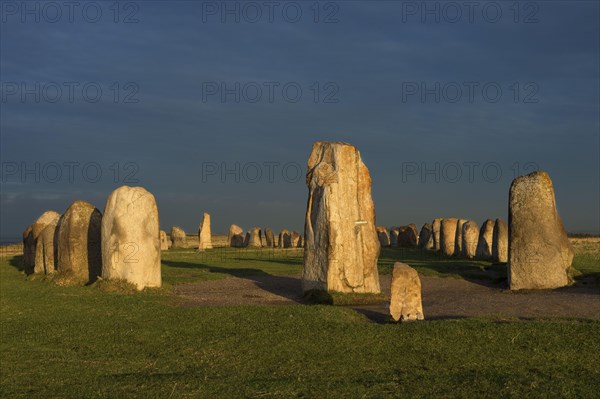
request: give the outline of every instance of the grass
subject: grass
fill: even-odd
[[[0,398],[383,398],[404,397],[427,398],[542,397],[595,398],[600,390],[600,372],[598,365],[600,321],[560,319],[530,321],[481,319],[438,320],[403,324],[374,324],[350,308],[337,306],[245,306],[188,308],[174,306],[169,292],[173,283],[250,275],[257,273],[284,275],[301,271],[302,252],[273,252],[272,256],[249,251],[230,250],[196,253],[187,249],[163,253],[164,288],[134,293],[125,286],[100,281],[89,287],[59,286],[45,279],[27,277],[17,269],[21,257],[6,257],[0,261]],[[496,270],[494,264],[430,258],[425,254],[397,249],[383,252],[380,264],[383,273],[389,272],[393,259],[403,259],[425,274],[469,278]],[[600,265],[589,262],[584,253],[576,256],[584,274],[598,273]]]

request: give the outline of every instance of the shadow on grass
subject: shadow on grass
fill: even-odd
[[[380,274],[391,274],[393,264],[397,261],[405,263],[416,269],[421,274],[427,276],[455,277],[464,279],[471,282],[490,287],[507,287],[507,268],[506,264],[494,263],[487,261],[466,259],[455,257],[449,257],[438,253],[416,248],[396,248],[388,247],[382,248],[378,265]]]
[[[33,274],[33,269],[31,268],[25,267],[23,259],[23,255],[16,255],[11,257],[9,261],[9,265],[15,268],[19,271],[23,272],[27,275],[29,275]]]
[[[180,261],[164,260],[163,258],[162,263],[168,266],[179,268],[202,269],[212,273],[226,274],[234,277],[241,278],[254,282],[256,286],[263,290],[299,303],[304,303],[301,291],[301,283],[299,278],[273,275],[266,272],[260,269],[250,268],[227,268],[198,263]]]

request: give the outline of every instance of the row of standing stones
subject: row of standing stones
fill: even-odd
[[[416,247],[430,251],[439,252],[447,256],[457,256],[472,259],[492,260],[495,262],[504,263],[508,262],[508,225],[501,219],[487,219],[480,229],[476,222],[471,220],[455,218],[435,218],[432,223],[425,223],[418,234],[416,224],[411,224],[404,226],[387,228],[382,226],[377,227],[378,239],[382,247]]]
[[[507,260],[510,289],[549,289],[569,285],[568,270],[572,263],[573,251],[556,208],[553,186],[547,172],[537,172],[515,179],[509,190],[509,225],[500,220],[485,222],[480,230],[473,221],[451,218],[434,220],[430,227],[426,224],[418,236],[414,225],[391,229],[388,239],[382,237],[383,231],[375,226],[375,210],[371,194],[371,178],[358,150],[350,144],[339,142],[316,142],[308,160],[307,186],[308,194],[304,236],[285,230],[279,234],[278,247],[305,247],[302,289],[306,294],[314,290],[348,293],[381,293],[377,265],[382,239],[398,245],[417,245],[449,255],[495,259],[500,262]],[[141,187],[122,186],[111,193],[107,200],[103,216],[92,204],[77,200],[61,215],[53,211],[46,212],[23,232],[25,267],[34,272],[50,274],[59,271],[83,283],[93,282],[96,278],[126,280],[140,289],[161,286],[160,251],[169,247],[168,238],[159,228],[158,209],[153,195]],[[390,312],[394,320],[418,320],[424,318],[421,302],[421,285],[417,272],[408,265],[396,262],[392,275]],[[260,228],[255,228],[245,234],[239,226],[231,225],[227,242],[233,247],[250,247],[275,246],[274,234],[266,228],[264,242]],[[199,249],[210,249],[210,215],[205,214],[199,230]],[[173,228],[171,238],[173,247],[186,233]]]
[[[309,192],[305,223],[305,241],[303,287],[304,291],[317,290],[363,293],[380,293],[377,260],[381,245],[380,240],[398,245],[418,245],[420,235],[422,248],[436,250],[446,255],[459,255],[507,262],[509,287],[513,290],[530,289],[553,289],[570,284],[569,273],[574,254],[556,207],[553,184],[548,174],[540,171],[516,178],[510,186],[508,204],[509,218],[508,225],[501,220],[486,220],[480,230],[475,222],[456,218],[436,219],[418,235],[414,225],[391,229],[388,237],[386,228],[376,228],[374,207],[371,195],[371,178],[358,150],[350,144],[339,142],[316,142],[313,147],[308,163],[307,183]],[[417,272],[409,266],[398,262],[394,266],[392,276],[390,313],[395,320],[414,320],[423,319],[420,282]]]

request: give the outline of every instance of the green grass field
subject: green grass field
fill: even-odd
[[[109,293],[101,283],[88,287],[62,287],[42,278],[28,277],[18,270],[20,256],[0,260],[1,341],[0,352],[0,398],[384,398],[388,397],[459,398],[505,397],[512,398],[596,398],[600,389],[599,349],[600,321],[564,319],[526,321],[483,319],[437,320],[404,324],[374,324],[350,308],[335,306],[244,306],[188,308],[175,306],[170,291],[175,283],[264,274],[281,275],[301,272],[302,250],[270,251],[218,249],[201,254],[188,249],[163,253],[163,288],[133,294],[124,289]],[[404,259],[423,274],[465,278],[479,278],[494,281],[502,277],[502,267],[484,262],[468,262],[441,258],[413,250],[383,250],[380,271],[388,274],[394,259]],[[579,253],[574,264],[582,266],[583,275],[594,275],[600,271],[597,253]]]

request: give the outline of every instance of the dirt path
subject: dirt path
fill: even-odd
[[[600,287],[592,284],[574,286],[556,290],[542,291],[512,292],[498,285],[486,285],[482,283],[450,278],[428,277],[421,276],[422,285],[423,305],[426,318],[431,320],[480,316],[498,318],[550,318],[559,317],[600,319]],[[183,306],[271,305],[290,304],[301,304],[300,275],[290,276],[263,276],[244,278],[229,278],[220,280],[178,285],[174,289],[177,303]],[[387,303],[352,307],[373,321],[386,321],[388,313]],[[381,284],[383,292],[390,292],[390,276],[381,276]]]

